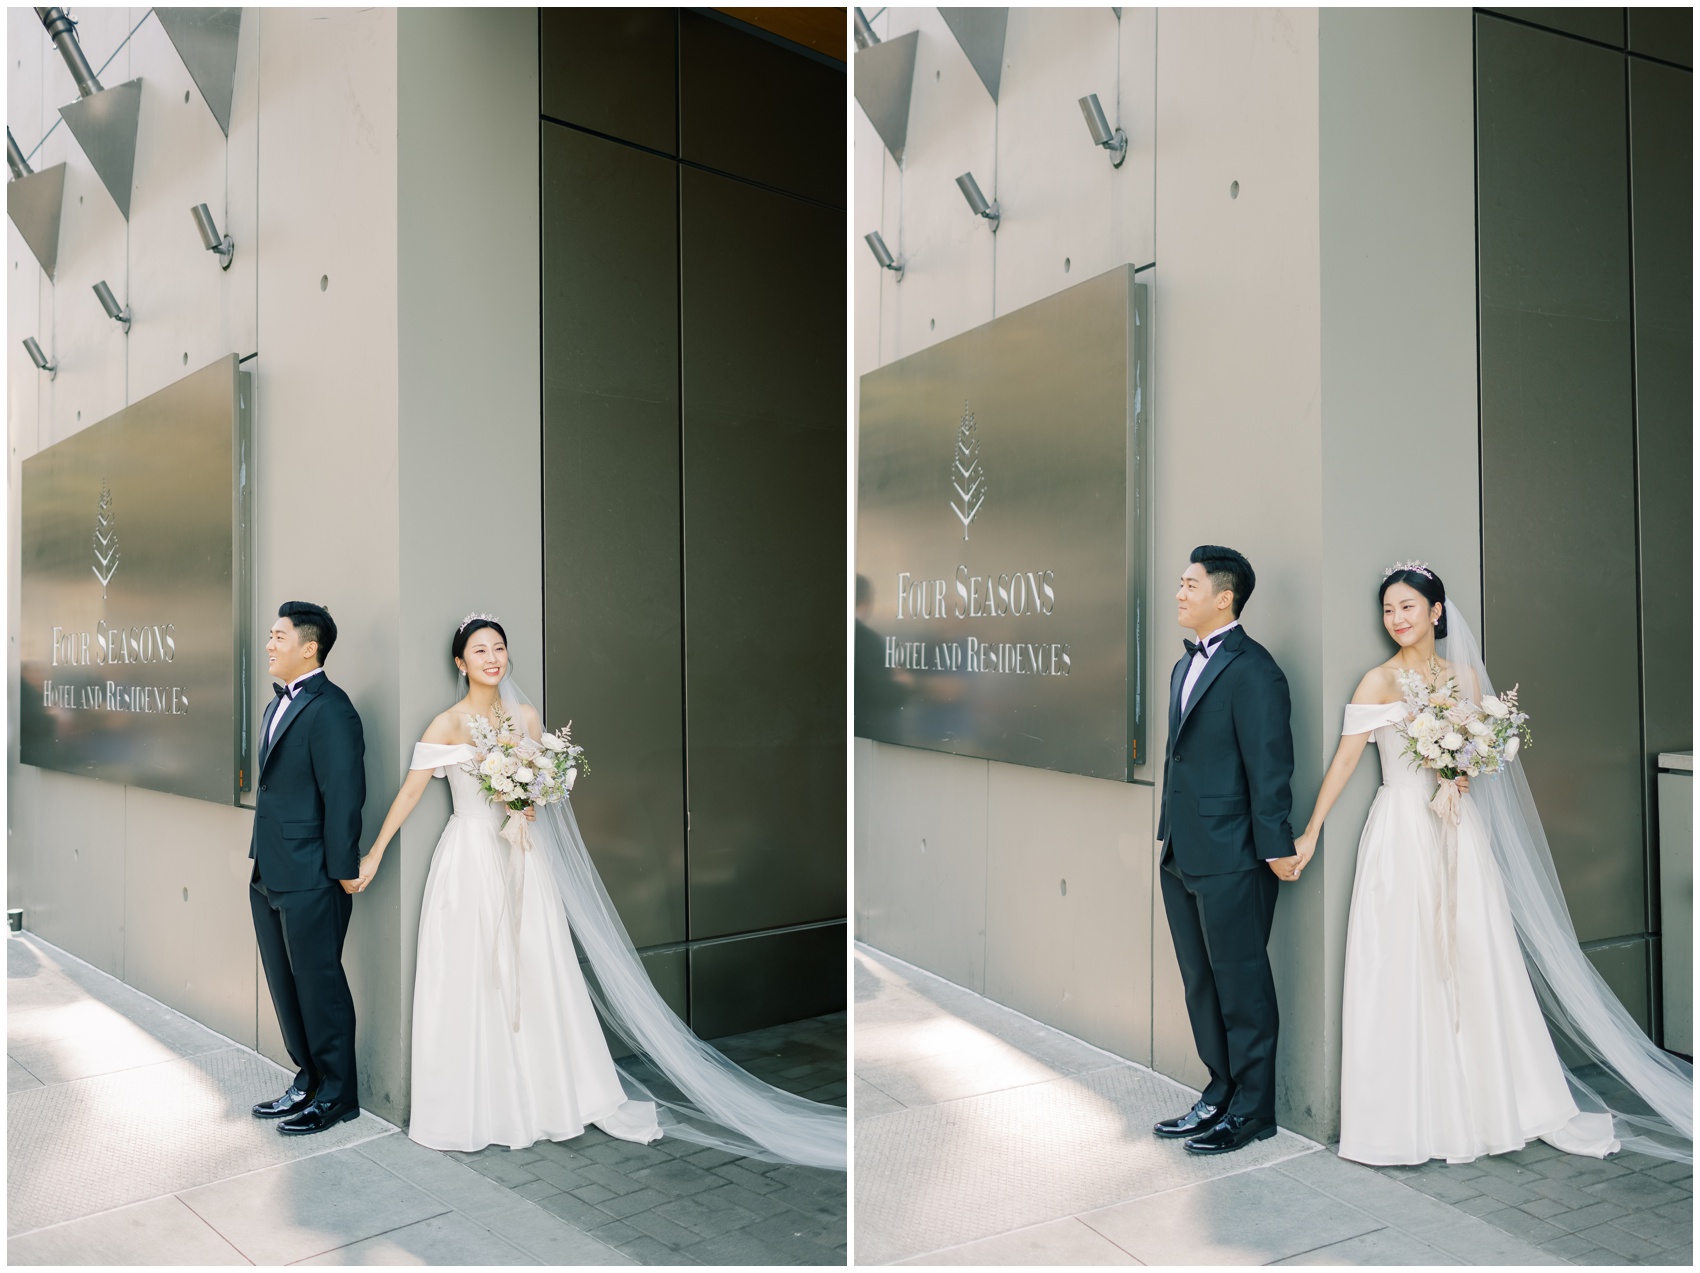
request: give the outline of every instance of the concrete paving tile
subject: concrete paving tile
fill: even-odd
[[[185,1191],[181,1199],[250,1261],[268,1264],[291,1263],[446,1212],[446,1205],[353,1150],[339,1150]]]
[[[714,1237],[756,1223],[761,1217],[737,1207],[710,1208],[703,1201],[715,1195],[709,1194],[694,1198],[674,1199],[663,1202],[655,1208],[655,1213],[692,1231],[702,1237]]]
[[[1480,1218],[1490,1224],[1523,1240],[1537,1245],[1564,1235],[1567,1231],[1549,1222],[1528,1214],[1516,1206],[1507,1206],[1495,1211],[1489,1212]]]
[[[42,1082],[32,1074],[12,1056],[8,1053],[6,1070],[7,1076],[7,1092],[13,1092],[43,1086]]]
[[[303,1265],[454,1265],[477,1266],[533,1265],[538,1262],[494,1233],[458,1213],[450,1212],[331,1250],[298,1262]]]
[[[1542,1249],[1574,1263],[1588,1263],[1584,1257],[1587,1253],[1601,1249],[1588,1238],[1575,1234],[1569,1234],[1542,1244]]]
[[[1492,1188],[1481,1187],[1484,1177],[1478,1177],[1473,1180],[1464,1180],[1436,1173],[1414,1174],[1403,1182],[1408,1187],[1445,1202],[1460,1203],[1484,1194],[1494,1197],[1503,1203],[1511,1200],[1502,1196],[1500,1191],[1523,1192],[1496,1180]],[[1528,1198],[1532,1199],[1534,1195],[1524,1194]]]
[[[788,1206],[775,1195],[785,1191],[777,1190],[766,1193],[759,1193],[736,1184],[728,1184],[721,1188],[698,1196],[704,1199],[724,1199],[743,1210],[763,1218],[786,1211]]]
[[[512,1191],[516,1196],[524,1198],[529,1201],[535,1201],[561,1191],[555,1186],[544,1180],[534,1180],[528,1184],[517,1187]]]
[[[562,1192],[538,1200],[535,1205],[580,1230],[589,1233],[608,1223],[610,1217],[589,1203],[585,1203],[569,1193]]]
[[[1614,1223],[1629,1232],[1667,1250],[1692,1243],[1693,1227],[1691,1223],[1680,1221],[1649,1213],[1639,1213],[1617,1218]]]
[[[1572,1232],[1624,1217],[1630,1214],[1628,1210],[1615,1204],[1601,1201],[1594,1201],[1585,1206],[1567,1208],[1546,1218],[1549,1222],[1565,1232]]]
[[[466,1160],[466,1165],[485,1177],[510,1188],[529,1183],[539,1178],[525,1167],[510,1161],[504,1157],[493,1155],[486,1150]]]
[[[1482,1217],[1491,1212],[1504,1209],[1506,1205],[1498,1200],[1484,1195],[1479,1195],[1475,1197],[1453,1205],[1466,1214],[1477,1217]]]
[[[666,1266],[689,1266],[699,1263],[690,1254],[670,1247],[649,1236],[641,1235],[620,1247],[621,1253],[631,1258],[641,1265]]]
[[[606,1223],[590,1231],[591,1236],[615,1249],[622,1248],[627,1244],[645,1236],[622,1221],[614,1220]]]
[[[1276,1164],[1274,1171],[1294,1178],[1375,1218],[1380,1224],[1401,1230],[1467,1264],[1528,1265],[1547,1264],[1551,1261],[1538,1246],[1512,1236],[1471,1214],[1477,1208],[1503,1210],[1498,1201],[1482,1195],[1456,1206],[1444,1203],[1372,1170],[1325,1152],[1301,1155]]]
[[[1635,1235],[1616,1223],[1609,1222],[1577,1231],[1579,1235],[1608,1250],[1633,1260],[1650,1261],[1666,1255],[1668,1249]]]
[[[1683,1191],[1672,1185],[1640,1173],[1636,1173],[1584,1186],[1587,1192],[1602,1200],[1613,1202],[1631,1209],[1646,1210],[1680,1201],[1686,1196]]]
[[[1547,1197],[1537,1197],[1534,1201],[1524,1204],[1519,1208],[1529,1215],[1544,1219],[1548,1219],[1566,1212],[1570,1209],[1564,1204]]]
[[[1629,1169],[1605,1160],[1573,1155],[1563,1155],[1541,1165],[1541,1172],[1547,1179],[1562,1180],[1578,1187],[1584,1187],[1629,1174]]]
[[[591,1205],[597,1205],[608,1199],[620,1197],[600,1184],[586,1183],[570,1190],[574,1196]]]
[[[1594,1196],[1566,1181],[1558,1180],[1540,1180],[1529,1185],[1530,1191],[1564,1204],[1567,1208],[1576,1209],[1592,1205],[1597,1201]]]
[[[1485,1175],[1459,1187],[1492,1197],[1509,1206],[1519,1206],[1535,1200],[1539,1195],[1520,1185],[1495,1175]],[[1415,1182],[1417,1188],[1427,1190],[1428,1180]]]
[[[717,1149],[705,1148],[686,1156],[685,1160],[698,1167],[706,1170],[730,1162],[737,1161],[739,1156]]]
[[[599,1184],[617,1194],[634,1193],[646,1186],[630,1177],[632,1173],[615,1169],[601,1163],[592,1163],[577,1170],[580,1178],[587,1183]]]
[[[1080,1266],[1135,1265],[1140,1262],[1098,1232],[1075,1218],[1069,1217],[901,1261],[902,1264],[938,1266]]]
[[[1570,1263],[1581,1265],[1596,1266],[1634,1266],[1637,1262],[1632,1259],[1596,1246],[1586,1256],[1573,1258]]]
[[[587,1165],[592,1161],[565,1142],[544,1141],[538,1143],[534,1148],[542,1160],[548,1160],[569,1168]]]
[[[46,1228],[7,1241],[6,1262],[15,1265],[230,1265],[244,1262],[242,1255],[177,1197],[166,1196]]]
[[[863,1078],[857,1075],[854,1084],[854,1117],[858,1120],[902,1111],[907,1107]]]
[[[699,1262],[706,1264],[746,1264],[843,1265],[843,1255],[837,1248],[810,1241],[774,1220],[701,1241],[689,1250]]]
[[[517,1201],[512,1213],[491,1226],[510,1242],[544,1265],[625,1265],[632,1262],[613,1247],[534,1205]]]
[[[1083,1214],[1078,1218],[1144,1264],[1265,1264],[1384,1227],[1369,1215],[1290,1178],[1268,1171],[1248,1171]]]
[[[670,1195],[651,1189],[640,1189],[630,1193],[611,1197],[595,1204],[598,1210],[616,1219],[621,1219],[638,1212],[656,1207],[670,1200]]]
[[[1693,1169],[1690,1164],[1665,1160],[1646,1170],[1644,1174],[1665,1182],[1674,1184],[1692,1182]]]
[[[1365,1234],[1276,1261],[1284,1265],[1355,1266],[1417,1266],[1458,1265],[1462,1262],[1400,1230],[1383,1228]]]
[[[526,1170],[532,1172],[536,1179],[561,1190],[571,1192],[593,1184],[581,1175],[579,1169],[565,1165],[548,1158],[544,1158],[535,1163],[527,1165]],[[584,1166],[596,1165],[582,1160]]]
[[[723,1165],[712,1170],[712,1174],[724,1180],[756,1193],[766,1193],[776,1191],[784,1186],[751,1169],[755,1164],[744,1162],[740,1163]]]
[[[675,1250],[690,1246],[700,1240],[701,1236],[652,1210],[635,1213],[624,1218],[625,1223]]]
[[[910,1109],[1053,1080],[1063,1076],[1061,1071],[996,1040],[989,1046],[928,1056],[887,1066],[858,1069],[858,1076]]]
[[[655,1189],[674,1197],[686,1196],[717,1187],[722,1179],[685,1160],[674,1160],[630,1172],[629,1180],[645,1188]]]
[[[1655,1208],[1653,1214],[1664,1216],[1679,1220],[1692,1217],[1692,1198],[1686,1198],[1680,1202],[1668,1204]]]
[[[1610,1161],[1616,1165],[1636,1171],[1644,1171],[1655,1168],[1669,1160],[1663,1159],[1629,1150],[1624,1150],[1611,1156]]]
[[[105,1006],[87,1000],[77,1005],[31,1016],[76,1016],[80,1020],[65,1023],[65,1032],[60,1038],[22,1039],[9,1032],[7,1053],[45,1086],[175,1060],[186,1055]]]

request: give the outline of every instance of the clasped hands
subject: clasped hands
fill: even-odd
[[[1267,865],[1279,879],[1289,882],[1296,881],[1315,853],[1319,836],[1317,831],[1308,830],[1294,840],[1294,854],[1286,857],[1266,859]],[[1468,775],[1462,775],[1455,781],[1460,794],[1468,794],[1470,782]]]
[[[338,882],[347,894],[355,894],[365,891],[374,878],[382,857],[382,850],[370,852],[361,859],[359,875],[354,879],[339,880]],[[536,822],[536,806],[527,806],[523,811],[524,818],[529,822]]]

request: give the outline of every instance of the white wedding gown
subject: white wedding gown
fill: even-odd
[[[564,1140],[579,1136],[591,1123],[617,1138],[646,1143],[662,1136],[653,1102],[627,1100],[585,985],[559,892],[550,871],[499,837],[505,814],[486,801],[475,778],[460,768],[475,748],[417,743],[410,768],[431,769],[450,782],[454,811],[436,847],[425,886],[419,929],[412,1034],[412,1111],[408,1134],[416,1142],[438,1150],[475,1151],[493,1143],[521,1149],[541,1139]]]
[[[1370,1165],[1415,1164],[1439,1157],[1455,1164],[1517,1149],[1537,1137],[1568,1153],[1602,1157],[1619,1149],[1608,1113],[1579,1113],[1536,999],[1484,824],[1467,794],[1456,831],[1455,919],[1450,960],[1442,917],[1448,884],[1440,818],[1428,808],[1438,777],[1403,757],[1396,725],[1407,710],[1398,704],[1347,706],[1344,735],[1370,734],[1381,755],[1382,782],[1360,839],[1345,951],[1340,1156]]]

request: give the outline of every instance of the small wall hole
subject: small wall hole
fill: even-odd
[[[1066,879],[1060,880],[1060,896],[1066,897],[1068,888]]]
[[[1071,271],[1071,259],[1066,257],[1065,256],[1064,265],[1064,270],[1065,274]]]
[[[934,330],[936,327],[936,320],[932,319],[929,319],[929,330]]]
[[[185,351],[182,355],[182,362],[186,367],[188,360],[188,353]]]
[[[189,901],[188,900],[188,890],[186,886],[182,890],[182,897],[185,902]]]
[[[1240,191],[1240,185],[1236,179],[1230,186],[1229,191],[1231,199],[1237,199]]]
[[[184,100],[185,104],[188,104],[190,100],[190,93],[187,89],[184,94]]]
[[[328,290],[328,275],[321,275],[320,286],[321,292],[324,292]]]

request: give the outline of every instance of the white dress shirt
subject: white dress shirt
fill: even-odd
[[[278,699],[278,704],[272,719],[266,742],[268,748],[273,744],[281,722],[289,707],[295,700],[303,683],[312,676],[322,672],[322,667],[316,667],[288,683],[286,697]]]
[[[1205,647],[1193,655],[1183,684],[1181,696],[1181,711],[1185,712],[1193,689],[1203,672],[1209,660],[1229,631],[1240,625],[1237,619],[1207,635],[1200,644]]]

